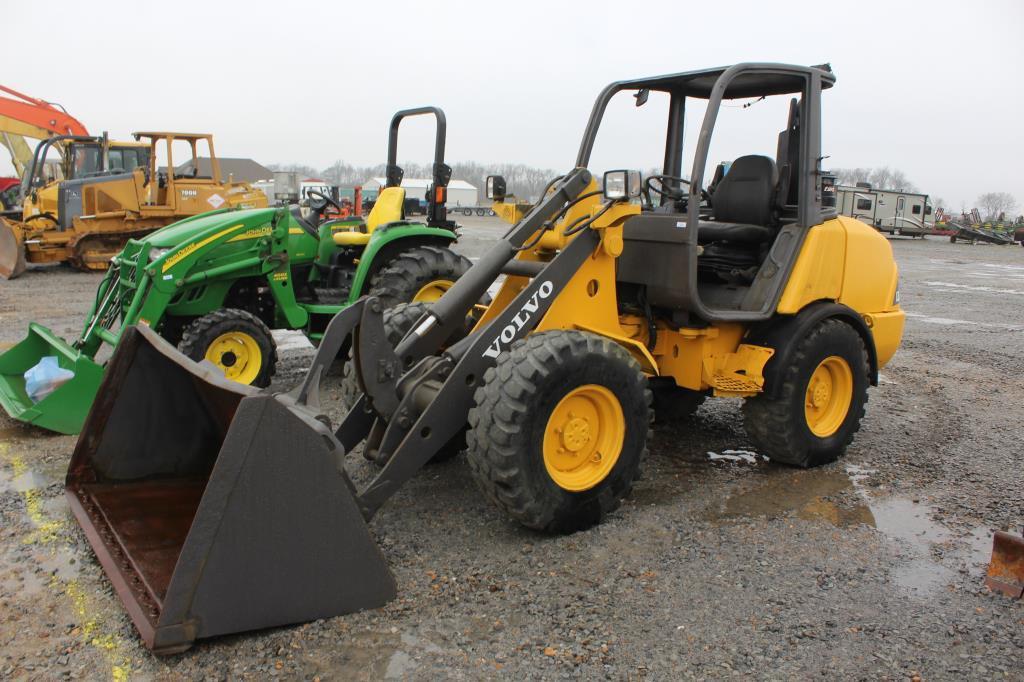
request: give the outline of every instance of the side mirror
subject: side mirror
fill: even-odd
[[[612,201],[629,200],[641,196],[641,172],[634,170],[614,170],[605,172],[603,179],[603,192],[605,199]]]
[[[486,177],[486,196],[488,200],[500,202],[504,200],[506,196],[506,180],[501,176],[494,175]]]

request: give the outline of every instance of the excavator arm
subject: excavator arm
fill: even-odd
[[[86,127],[59,106],[23,94],[0,84],[0,92],[5,94],[0,96],[0,142],[10,153],[17,175],[21,176],[31,161],[33,151],[24,138],[46,139],[53,135],[89,135]]]

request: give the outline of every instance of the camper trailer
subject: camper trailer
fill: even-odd
[[[927,194],[891,190],[875,189],[868,183],[858,183],[854,186],[837,186],[837,209],[840,214],[858,219],[885,233],[915,237],[933,233],[935,226],[935,218]]]

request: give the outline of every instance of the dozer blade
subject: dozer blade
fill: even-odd
[[[993,539],[993,548],[991,561],[984,584],[994,591],[999,592],[1012,598],[1019,599],[1024,595],[1024,538],[1001,531],[995,531]]]
[[[71,460],[66,483],[70,506],[147,647],[162,655],[186,650],[196,639],[329,617],[382,605],[396,596],[396,584],[355,500],[350,482],[336,461],[339,445],[328,427],[305,411],[287,407],[278,397],[226,380],[211,364],[195,364],[146,327],[129,327],[117,348]]]
[[[0,278],[7,279],[14,279],[21,275],[26,269],[26,262],[24,246],[18,232],[4,219],[0,217]]]
[[[35,323],[30,323],[28,336],[0,356],[0,403],[11,417],[58,433],[75,434],[79,432],[99,387],[103,372],[102,367],[46,328]],[[32,402],[26,391],[24,373],[46,356],[56,356],[60,367],[74,371],[74,377],[38,402]]]

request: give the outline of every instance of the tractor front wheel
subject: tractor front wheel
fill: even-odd
[[[228,379],[244,384],[262,388],[269,385],[275,372],[277,358],[276,345],[269,329],[259,318],[243,310],[228,308],[215,311],[196,319],[185,328],[178,346],[179,350],[196,362],[208,360],[222,370]]]
[[[446,247],[424,246],[410,249],[399,254],[381,268],[372,279],[368,293],[380,299],[382,307],[389,308],[401,303],[418,302],[431,303],[440,298],[472,265],[469,260]]]
[[[827,464],[840,458],[858,430],[865,411],[869,382],[869,370],[867,354],[860,334],[849,325],[837,319],[828,319],[816,325],[807,336],[800,340],[782,374],[782,382],[773,397],[763,394],[745,400],[743,407],[745,428],[758,451],[776,462],[806,468]]]
[[[650,392],[640,366],[623,347],[603,337],[583,332],[558,330],[533,334],[501,355],[493,368],[487,370],[483,385],[475,391],[475,406],[469,411],[468,460],[477,484],[496,505],[525,526],[547,532],[570,533],[598,524],[628,495],[646,457],[650,414]]]

